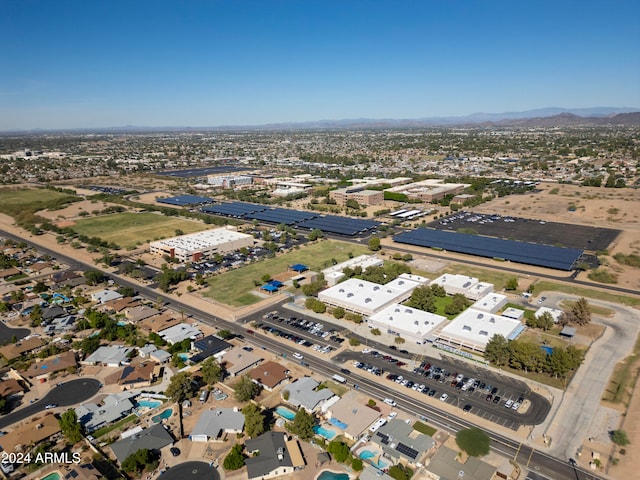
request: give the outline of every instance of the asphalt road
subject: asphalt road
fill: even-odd
[[[174,466],[167,470],[158,477],[163,480],[219,480],[220,476],[216,468],[209,466],[207,462],[189,461]]]
[[[529,446],[489,430],[484,430],[492,441],[492,448],[503,455],[555,480],[589,480],[601,478],[591,472],[582,470],[570,465],[567,459],[557,459],[543,452],[538,451]],[[407,396],[399,395],[395,397],[398,406],[406,412],[426,418],[433,423],[452,432],[465,428],[477,427],[473,423],[448,414]],[[208,324],[229,330],[234,333],[246,336],[246,327],[237,323],[224,321],[207,312],[203,312],[183,302],[169,298],[167,303],[169,307],[194,317]],[[298,350],[267,335],[253,333],[252,340],[258,345],[278,355],[283,354],[290,355]],[[310,356],[304,360],[311,369],[330,377],[340,373],[340,367],[332,362]],[[360,390],[377,398],[386,398],[388,392],[384,386],[380,386],[379,382],[360,377],[355,373]],[[37,246],[38,250],[61,260],[73,269],[82,270],[95,269],[95,265],[85,264],[58,252]],[[159,296],[157,291],[130,281],[122,277],[118,277],[118,281],[122,286],[134,288],[141,295],[153,301]],[[3,236],[20,241],[29,241],[29,239],[16,236],[0,231]],[[272,307],[256,313],[260,316],[274,308]],[[476,261],[477,265],[487,267],[481,263]]]
[[[9,328],[5,323],[0,323],[0,344],[9,343],[11,342],[14,336],[19,340],[30,334],[30,330],[26,328]]]
[[[78,404],[94,396],[99,391],[101,384],[97,379],[91,378],[80,378],[82,379],[71,380],[51,389],[46,396],[36,402],[0,418],[0,429],[4,428],[18,422],[35,414],[45,411],[45,406],[49,404],[56,404],[60,407],[65,407]],[[52,410],[57,412],[57,409]]]

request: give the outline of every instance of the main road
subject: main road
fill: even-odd
[[[569,463],[568,459],[557,459],[526,444],[489,430],[484,430],[491,440],[493,450],[554,480],[589,480],[599,478],[591,472],[579,468]],[[398,406],[407,412],[425,418],[444,429],[455,432],[465,428],[477,427],[473,423],[428,405],[405,394],[401,393],[394,396]],[[176,310],[192,316],[210,325],[225,329],[239,335],[246,335],[246,329],[242,324],[225,321],[208,312],[202,311],[188,304],[172,298],[167,300],[168,305]],[[278,355],[291,356],[297,349],[266,335],[252,333],[252,339],[259,346]],[[377,381],[354,373],[350,375],[357,378],[356,384],[361,391],[376,398],[384,398],[388,396],[388,390]],[[329,377],[335,374],[340,374],[340,366],[334,362],[308,356],[304,363],[312,370]],[[59,252],[38,245],[34,245],[39,251],[59,259],[75,270],[95,270],[95,266],[78,261]],[[155,301],[158,296],[158,291],[118,276],[118,283],[125,287],[131,287],[150,300]],[[30,241],[0,230],[0,235],[19,241]],[[112,277],[117,276],[109,272]]]

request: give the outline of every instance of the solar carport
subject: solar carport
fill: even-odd
[[[317,214],[309,212],[295,210],[282,208],[273,208],[249,213],[245,215],[245,218],[253,220],[254,219],[263,222],[278,224],[292,225],[299,222],[314,218]]]
[[[254,204],[243,202],[230,202],[212,206],[205,207],[201,209],[202,212],[209,213],[216,215],[238,218],[245,218],[247,214],[265,210],[268,208],[262,205]]]
[[[318,229],[326,233],[332,233],[341,235],[352,236],[358,235],[377,228],[381,222],[353,218],[330,215],[326,215],[301,222],[296,226],[311,230]]]
[[[568,271],[572,269],[575,263],[583,253],[583,250],[524,242],[500,239],[495,238],[420,228],[415,230],[402,233],[392,238],[395,242],[425,247],[434,247],[453,252],[475,255],[480,257],[497,258],[525,264],[545,267]]]
[[[156,200],[160,203],[172,205],[177,206],[183,206],[202,205],[212,203],[215,201],[211,198],[192,195],[181,195],[176,197],[163,198]]]

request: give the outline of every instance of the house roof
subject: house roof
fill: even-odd
[[[187,339],[192,339],[198,336],[202,333],[198,328],[186,323],[181,323],[179,324],[164,330],[159,333],[162,338],[166,341],[171,344],[175,344]]]
[[[343,424],[347,426],[343,429],[351,438],[356,438],[381,416],[381,413],[361,403],[358,399],[358,394],[354,391],[350,391],[328,409],[331,419],[338,422],[330,422],[335,426],[341,427]]]
[[[19,356],[24,353],[28,352],[39,347],[43,345],[43,340],[39,337],[29,337],[31,338],[26,338],[14,344],[10,344],[2,347],[0,347],[0,352],[8,361]]]
[[[130,455],[141,449],[158,450],[173,443],[173,439],[169,433],[165,429],[162,424],[157,424],[153,426],[145,429],[140,432],[113,443],[109,446],[117,459],[121,463]]]
[[[103,400],[103,405],[100,406],[93,403],[83,404],[75,408],[79,423],[84,425],[87,430],[91,431],[104,425],[118,420],[131,411],[134,406],[130,398],[136,394],[132,393],[125,397],[117,397],[121,394],[110,395]]]
[[[468,457],[465,463],[459,463],[457,452],[443,445],[437,451],[430,460],[429,464],[425,467],[428,471],[433,473],[444,479],[451,479],[464,478],[464,480],[488,480],[492,478],[497,468],[474,457]]]
[[[49,357],[43,361],[32,364],[27,370],[23,372],[26,377],[33,378],[42,375],[53,373],[67,368],[76,366],[76,359],[73,351],[68,351]]]
[[[192,359],[196,363],[209,357],[217,354],[227,349],[232,347],[232,345],[225,341],[213,335],[208,336],[198,340],[193,343],[195,349],[200,350],[199,354],[195,355]]]
[[[31,444],[36,444],[61,431],[57,418],[50,411],[41,417],[37,416],[23,423],[0,438],[0,449],[6,452],[16,451],[17,445],[27,446]]]
[[[87,364],[119,364],[127,360],[130,352],[135,348],[122,345],[108,345],[106,346],[101,346],[88,357],[84,359],[82,363]]]
[[[259,455],[247,458],[245,462],[249,479],[257,478],[268,475],[276,469],[282,467],[295,467],[304,466],[304,461],[300,452],[300,447],[296,441],[288,441],[284,432],[267,432],[257,437],[246,441],[245,444],[247,452],[259,452]]]
[[[289,392],[289,398],[287,402],[296,407],[303,407],[312,412],[321,402],[335,396],[329,389],[325,388],[320,390],[315,389],[320,385],[317,381],[310,377],[302,377],[286,387],[284,390]]]
[[[141,305],[139,306],[135,306],[129,307],[125,309],[125,315],[127,319],[134,323],[156,315],[160,314],[160,311],[152,307]]]
[[[183,322],[180,320],[167,313],[161,313],[161,314],[150,317],[143,320],[139,322],[138,326],[143,329],[148,331],[157,333],[164,330],[179,324]]]
[[[141,364],[133,366],[125,366],[122,370],[118,383],[118,384],[123,385],[133,384],[141,382],[148,382],[152,380],[155,364],[155,362],[146,362]]]
[[[6,397],[13,394],[25,391],[25,389],[16,379],[10,378],[11,379],[4,380],[0,382],[0,397]]]
[[[289,370],[285,367],[273,361],[267,361],[249,371],[248,375],[255,381],[261,384],[267,388],[272,389],[281,382],[288,378],[288,374]]]
[[[218,408],[214,410],[204,410],[201,414],[190,435],[205,435],[211,439],[219,438],[223,432],[241,432],[244,427],[245,418],[243,413],[233,408]]]
[[[225,369],[232,375],[237,375],[260,362],[263,357],[236,347],[225,352],[223,356],[221,356],[219,361],[225,363]]]
[[[114,290],[108,289],[102,289],[91,293],[91,299],[100,303],[103,304],[110,301],[122,299],[123,295]]]
[[[397,419],[392,419],[378,430],[372,437],[372,441],[380,445],[384,452],[392,458],[403,458],[414,464],[429,450],[435,446],[435,443],[431,437],[413,430],[412,426],[404,422]]]
[[[116,312],[119,312],[124,309],[128,307],[132,307],[138,305],[138,301],[131,297],[121,297],[123,298],[118,298],[110,300],[103,302],[105,308],[111,309]]]

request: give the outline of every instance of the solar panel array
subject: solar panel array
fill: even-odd
[[[201,210],[206,213],[212,213],[212,214],[238,218],[245,218],[246,215],[256,212],[266,210],[268,207],[261,205],[242,202],[230,202],[212,206],[205,207]]]
[[[192,195],[180,195],[180,196],[158,199],[157,201],[161,203],[178,206],[202,205],[212,203],[215,201],[211,198]]]
[[[359,219],[330,215],[318,217],[299,223],[298,226],[302,228],[313,229],[319,229],[324,232],[352,236],[372,230],[378,227],[381,223],[375,221]]]
[[[583,252],[583,250],[487,237],[421,228],[418,229],[402,233],[393,238],[394,242],[426,247],[435,247],[454,252],[462,253],[491,258],[499,258],[520,263],[570,271]]]
[[[417,450],[402,443],[399,443],[396,447],[396,451],[414,460],[416,459],[419,453]]]
[[[272,208],[262,205],[243,202],[231,202],[203,207],[201,212],[247,220],[256,220],[268,223],[291,225],[309,230],[318,229],[326,233],[331,233],[341,235],[353,236],[371,231],[379,226],[381,222],[354,218],[330,215],[320,216],[315,213],[283,208]]]
[[[380,439],[380,443],[384,445],[388,445],[389,443],[389,436],[379,431],[375,433]]]
[[[249,219],[254,219],[265,222],[270,223],[292,225],[298,222],[304,221],[315,217],[318,215],[313,213],[282,208],[273,208],[246,214],[245,217]]]

